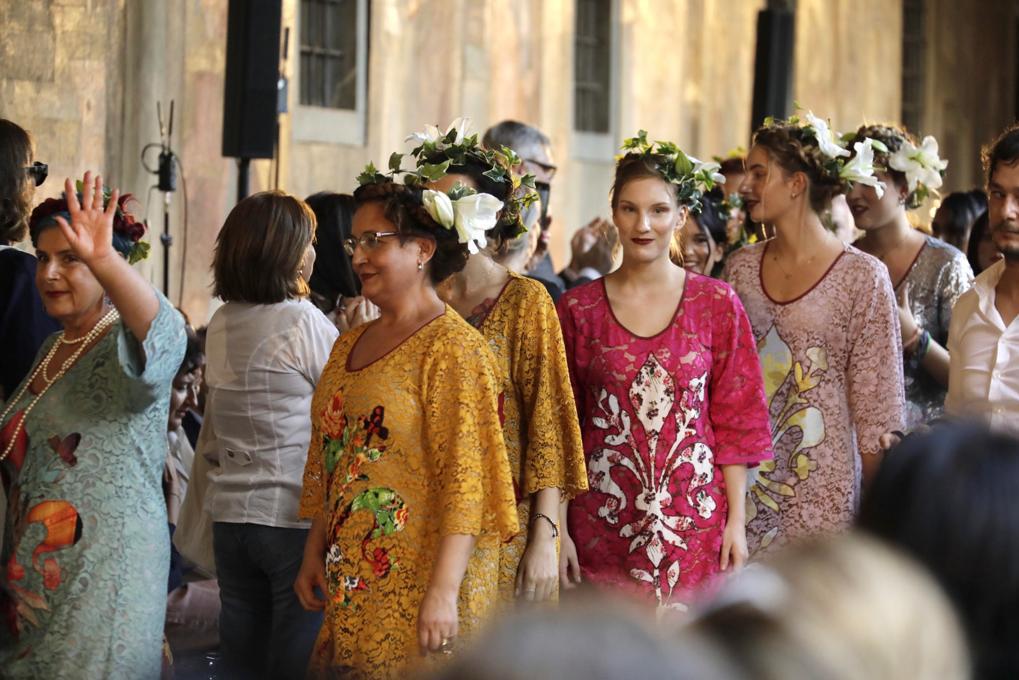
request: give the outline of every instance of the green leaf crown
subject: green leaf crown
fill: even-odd
[[[624,154],[616,159],[643,156],[646,162],[650,162],[665,179],[676,187],[677,202],[686,206],[695,213],[700,211],[702,195],[725,180],[718,174],[718,163],[705,163],[688,155],[676,144],[668,141],[649,142],[646,130],[639,130],[637,136],[625,139],[621,147]]]
[[[411,135],[408,140],[417,139],[420,143],[407,154],[395,152],[390,155],[387,172],[382,172],[369,162],[357,179],[359,185],[396,181],[401,177],[404,185],[426,189],[428,183],[440,180],[448,174],[451,168],[465,165],[472,160],[488,168],[482,174],[495,182],[509,184],[508,198],[504,203],[497,226],[510,238],[515,238],[527,231],[521,216],[526,207],[538,199],[534,176],[529,174],[521,176],[513,171],[522,161],[510,147],[501,146],[497,149],[489,149],[480,145],[477,133],[467,135],[464,131],[469,121],[465,121],[458,131],[459,118],[444,134],[436,135],[434,139],[421,139],[427,135]],[[453,201],[479,192],[472,188],[458,182],[446,193]],[[413,169],[403,169],[403,160],[408,155],[415,160]]]

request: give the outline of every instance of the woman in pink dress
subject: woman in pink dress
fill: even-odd
[[[685,607],[702,587],[723,569],[740,567],[747,558],[744,511],[747,466],[771,458],[770,433],[760,368],[748,319],[736,294],[724,283],[685,270],[670,260],[670,244],[692,208],[696,209],[703,186],[713,184],[713,169],[690,159],[671,143],[648,144],[643,133],[623,147],[629,151],[617,164],[612,196],[613,220],[619,231],[623,255],[621,267],[603,279],[572,289],[561,298],[558,306],[587,459],[590,491],[569,502],[563,539],[564,587],[583,578],[600,586],[643,594],[662,610]]]
[[[766,125],[756,132],[740,191],[753,222],[775,225],[774,239],[742,248],[729,256],[723,276],[738,293],[749,316],[757,342],[771,416],[775,459],[761,466],[747,502],[748,537],[751,556],[804,536],[841,531],[850,525],[856,510],[862,482],[876,471],[882,451],[881,436],[904,427],[904,399],[901,344],[897,307],[887,271],[880,261],[843,242],[823,226],[819,214],[829,209],[832,198],[856,184],[865,184],[883,192],[885,186],[873,175],[873,150],[870,139],[854,143],[855,154],[842,147],[824,121],[807,112],[805,125],[796,119]]]

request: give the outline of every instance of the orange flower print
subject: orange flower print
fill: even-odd
[[[332,439],[341,439],[346,425],[346,418],[344,414],[344,401],[341,393],[336,393],[321,412],[321,424],[324,435]]]
[[[394,518],[397,529],[400,529],[405,526],[408,518],[409,512],[405,505],[395,512]]]
[[[45,588],[49,590],[54,590],[61,584],[61,571],[55,559],[51,558],[47,558],[44,562],[43,570],[44,584]]]
[[[7,567],[7,581],[14,581],[21,580],[25,575],[25,570],[17,561],[13,555],[9,561]]]

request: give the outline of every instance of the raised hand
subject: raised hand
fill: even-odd
[[[91,171],[87,171],[84,176],[81,203],[70,178],[65,180],[65,196],[71,223],[59,216],[55,218],[73,253],[89,266],[110,256],[119,256],[113,247],[113,222],[119,199],[119,189],[114,189],[107,205],[103,206],[103,181],[101,176],[96,174],[94,184]]]

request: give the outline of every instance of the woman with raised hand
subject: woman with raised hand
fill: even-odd
[[[832,198],[857,183],[883,188],[872,172],[873,149],[868,139],[854,144],[856,155],[852,158],[823,120],[808,112],[805,120],[770,121],[756,131],[741,192],[752,221],[775,226],[775,238],[740,249],[728,257],[724,277],[741,297],[752,324],[763,371],[772,424],[775,460],[762,466],[748,497],[748,537],[752,555],[800,537],[843,530],[853,521],[862,482],[873,475],[881,460],[883,434],[902,429],[904,405],[901,350],[897,309],[886,269],[876,259],[844,243],[822,224],[820,215],[828,209]]]
[[[938,158],[936,139],[927,137],[919,148],[911,135],[901,128],[883,125],[868,125],[860,128],[850,142],[876,140],[874,159],[876,176],[885,186],[880,196],[876,187],[856,183],[847,196],[857,226],[865,234],[853,244],[861,250],[879,259],[887,269],[898,301],[901,341],[904,352],[904,384],[907,402],[906,426],[913,428],[940,417],[943,413],[948,381],[949,355],[946,349],[952,310],[957,300],[973,283],[974,277],[966,256],[952,245],[914,229],[909,222],[907,211],[920,206],[929,194],[941,186],[943,173],[947,162]]]
[[[47,200],[34,211],[28,225],[37,256],[36,282],[48,313],[64,328],[45,342],[31,371],[0,411],[0,475],[9,500],[0,581],[0,667],[6,678],[146,678],[159,676],[170,550],[161,482],[167,451],[166,428],[171,382],[183,357],[185,337],[183,317],[128,263],[145,256],[148,245],[139,241],[145,230],[123,208],[127,198],[104,192],[102,179],[86,172],[79,195],[67,179],[64,198]]]
[[[555,599],[558,595],[558,567],[559,503],[587,489],[583,450],[560,327],[553,302],[540,282],[515,274],[496,262],[494,256],[509,241],[523,232],[522,212],[538,196],[510,172],[518,162],[510,149],[492,150],[479,147],[476,136],[467,135],[466,122],[456,121],[451,127],[453,134],[431,140],[425,133],[413,137],[422,141],[412,154],[420,166],[446,166],[443,175],[432,180],[424,193],[425,207],[436,221],[452,226],[481,204],[478,197],[493,196],[485,231],[472,234],[467,265],[439,287],[439,295],[486,338],[498,365],[499,388],[503,396],[503,432],[517,499],[517,513],[525,530],[500,547],[500,594],[503,601]]]
[[[369,166],[359,178],[352,235],[346,244],[365,297],[380,308],[380,318],[344,333],[336,343],[312,401],[312,433],[300,512],[313,521],[295,588],[306,609],[325,610],[325,622],[315,647],[310,672],[319,677],[402,677],[412,668],[429,663],[421,654],[452,652],[459,638],[475,631],[498,601],[498,546],[518,531],[513,488],[500,425],[501,401],[499,379],[485,339],[440,299],[434,287],[467,264],[470,236],[486,230],[482,214],[462,215],[456,228],[435,220],[426,208],[422,184],[434,178],[420,172],[406,173],[402,184]],[[480,205],[500,202],[488,194],[475,194]]]
[[[684,269],[670,259],[670,246],[704,190],[720,179],[712,166],[691,159],[669,142],[648,143],[644,131],[624,144],[625,155],[618,160],[611,195],[612,216],[623,248],[621,266],[604,278],[567,291],[558,304],[587,459],[590,491],[570,501],[563,551],[563,579],[574,583],[582,578],[603,587],[637,593],[660,610],[685,608],[720,572],[741,567],[747,557],[744,510],[747,468],[771,458],[771,441],[760,368],[749,323],[738,298],[727,284]]]

